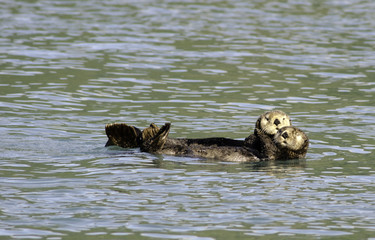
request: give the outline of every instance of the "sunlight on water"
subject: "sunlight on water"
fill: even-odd
[[[0,56],[0,109],[1,159],[0,236],[6,238],[29,239],[63,239],[67,238],[114,239],[125,236],[135,239],[167,238],[172,239],[188,239],[308,238],[367,239],[374,235],[375,166],[373,160],[375,125],[375,101],[374,2],[365,0],[329,1],[215,1],[209,2],[187,1],[47,1],[6,1],[1,8]],[[258,116],[271,109],[281,109],[291,116],[293,123],[308,134],[311,144],[306,159],[295,161],[255,163],[235,163],[142,153],[139,149],[103,148],[107,139],[104,132],[105,123],[123,122],[143,128],[154,122],[159,125],[172,121],[171,137],[225,137],[244,139],[252,132]]]

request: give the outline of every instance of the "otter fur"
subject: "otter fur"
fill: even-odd
[[[269,143],[273,147],[272,154],[265,158],[261,155],[259,150],[250,148],[246,146],[229,146],[207,145],[206,146],[194,143],[189,145],[185,144],[178,144],[181,142],[175,142],[172,144],[166,144],[170,128],[170,123],[166,123],[155,136],[146,141],[141,144],[141,150],[147,152],[158,154],[163,154],[181,156],[217,159],[227,161],[250,162],[264,160],[281,160],[301,158],[305,157],[308,147],[309,141],[305,133],[301,130],[295,127],[291,126],[284,127],[278,130],[273,139],[272,143],[268,142],[269,136],[260,139],[260,144],[265,148],[269,147]],[[161,146],[155,148],[154,146]],[[267,142],[263,142],[264,139]]]
[[[142,151],[156,153],[184,156],[211,158],[218,158],[236,161],[252,161],[260,159],[285,159],[289,156],[280,150],[284,146],[281,144],[276,144],[274,137],[280,129],[291,125],[290,117],[284,112],[278,110],[274,110],[262,114],[257,120],[254,132],[244,140],[237,140],[226,138],[200,138],[196,139],[178,138],[168,138],[170,128],[170,124],[165,124],[160,130],[154,123],[142,131],[136,127],[127,125],[123,123],[107,124],[105,128],[108,139],[106,146],[115,145],[127,148],[140,147]],[[290,158],[295,158],[294,155]]]

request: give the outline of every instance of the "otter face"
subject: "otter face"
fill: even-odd
[[[256,123],[256,128],[257,128],[265,132],[266,134],[271,135],[275,135],[278,131],[280,129],[283,127],[287,126],[291,126],[291,122],[290,118],[287,114],[283,112],[278,110],[274,110],[274,111],[267,112],[261,115],[258,119]]]
[[[305,133],[299,129],[295,127],[291,126],[281,128],[274,137],[274,140],[277,145],[281,148],[286,148],[293,151],[298,151],[304,148],[308,145],[308,139]]]

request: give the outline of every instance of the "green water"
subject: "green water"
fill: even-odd
[[[373,152],[375,148],[375,2],[369,0],[325,1],[119,1],[36,1],[5,1],[0,10],[0,239],[274,239],[367,239],[375,237],[375,166]],[[152,122],[160,125],[172,121],[171,137],[227,137],[243,140],[252,131],[258,116],[270,109],[281,109],[291,116],[293,123],[308,134],[311,144],[305,160],[256,164],[215,161],[142,153],[137,149],[103,148],[107,139],[104,132],[105,123],[124,122],[143,128]]]

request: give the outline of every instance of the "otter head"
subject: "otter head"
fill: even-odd
[[[278,131],[280,129],[283,127],[291,125],[291,121],[289,116],[285,113],[279,110],[275,110],[264,113],[258,119],[256,123],[256,128],[259,129],[269,135],[275,135]]]
[[[287,126],[278,130],[278,131],[274,137],[274,141],[279,148],[288,152],[289,156],[286,157],[288,158],[303,158],[305,155],[307,151],[309,143],[309,140],[306,134],[301,130],[295,127],[291,126]]]

